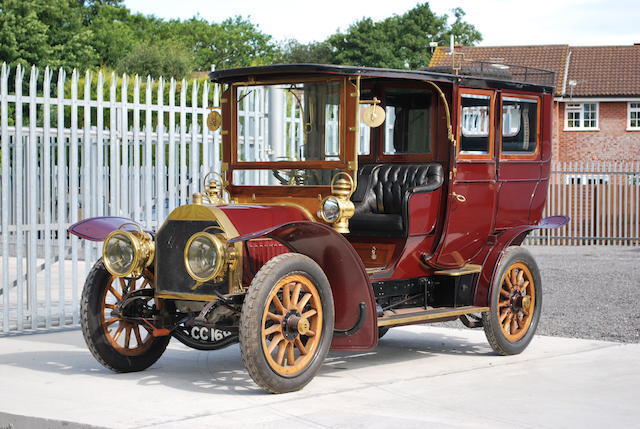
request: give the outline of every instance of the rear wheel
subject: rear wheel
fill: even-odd
[[[482,315],[484,330],[490,345],[498,353],[504,355],[511,355],[520,353],[526,348],[534,336],[540,317],[542,301],[542,290],[540,274],[536,262],[527,250],[518,246],[509,248],[504,254],[498,268],[491,290],[491,311]]]
[[[273,393],[281,393],[299,390],[312,380],[320,368],[329,348],[332,338],[334,318],[333,300],[328,280],[320,267],[311,259],[301,254],[289,253],[274,257],[259,270],[251,284],[243,305],[240,327],[240,346],[243,360],[252,379],[261,387]]]
[[[87,279],[82,293],[81,308],[81,327],[86,344],[93,355],[103,366],[116,372],[132,372],[146,369],[158,360],[168,345],[170,337],[153,337],[151,328],[139,320],[133,320],[127,312],[142,311],[154,307],[153,293],[143,296],[128,308],[122,310],[122,314],[112,315],[125,295],[135,291],[153,288],[154,278],[152,271],[146,270],[140,279],[125,279],[112,276],[106,269],[100,259],[92,269]]]

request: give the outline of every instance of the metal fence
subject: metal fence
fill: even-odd
[[[640,245],[640,162],[557,162],[552,164],[552,174],[550,180],[545,216],[561,214],[571,217],[570,222],[562,228],[550,230],[538,230],[531,234],[527,240],[527,244],[536,245],[607,245],[636,246]]]
[[[193,82],[86,73],[82,75],[74,71],[68,78],[63,71],[30,69],[26,78],[24,69],[3,65],[0,74],[0,334],[78,324],[80,288],[91,265],[99,256],[102,244],[81,240],[65,232],[69,225],[85,217],[114,215],[133,218],[148,228],[155,228],[173,208],[187,202],[193,193],[201,190],[201,181],[206,172],[220,170],[220,135],[205,128],[210,105],[218,105],[220,88],[205,81]],[[639,245],[638,205],[640,178],[640,165],[615,163],[587,164],[554,164],[546,215],[566,214],[572,217],[571,223],[560,230],[538,231],[527,241],[531,244],[596,244]],[[293,107],[293,100],[280,99],[283,110],[280,123],[265,114],[267,105],[275,101],[266,91],[256,90],[242,95],[245,101],[239,105],[239,155],[263,160],[274,158],[279,153],[300,153],[303,141],[300,137],[304,119]],[[284,148],[271,148],[264,142],[270,126],[272,130],[280,127]],[[367,134],[363,132],[360,147],[368,147]],[[260,184],[273,179],[270,175],[255,182]]]
[[[192,82],[86,73],[82,76],[74,70],[69,79],[63,70],[57,72],[32,68],[27,77],[23,68],[11,69],[3,63],[0,76],[1,203],[0,321],[3,333],[76,324],[79,320],[79,290],[91,265],[99,256],[101,244],[78,239],[65,232],[69,225],[85,217],[114,215],[132,218],[149,228],[154,228],[172,208],[188,201],[190,195],[200,190],[203,174],[220,168],[220,136],[206,129],[206,116],[219,94],[219,87],[205,82]]]

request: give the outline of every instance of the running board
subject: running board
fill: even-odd
[[[453,317],[457,317],[465,314],[478,313],[490,311],[490,307],[466,306],[465,307],[451,308],[452,307],[434,309],[416,312],[379,317],[377,325],[380,327],[385,326],[408,324],[423,322],[431,320]]]
[[[460,268],[447,270],[441,270],[433,272],[435,275],[446,276],[460,276],[469,274],[473,274],[480,273],[482,269],[481,265],[468,264]]]

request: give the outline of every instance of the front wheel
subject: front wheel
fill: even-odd
[[[130,312],[150,312],[154,306],[154,299],[152,293],[144,293],[142,298],[129,308],[125,308],[120,315],[112,314],[126,295],[138,290],[151,289],[154,283],[153,273],[147,269],[139,279],[125,279],[112,276],[105,268],[101,259],[94,266],[88,276],[82,293],[81,306],[81,327],[86,344],[93,355],[103,366],[116,372],[132,372],[144,370],[157,361],[165,350],[170,340],[170,336],[154,337],[151,330],[141,319],[139,314],[126,314]]]
[[[315,376],[323,362],[331,343],[334,323],[334,305],[329,283],[323,271],[312,259],[300,254],[288,253],[276,257],[267,262],[254,277],[244,301],[240,322],[240,347],[243,360],[249,374],[259,386],[273,393],[284,393],[301,389]]]
[[[491,311],[482,314],[483,323],[486,336],[493,350],[502,355],[512,355],[521,353],[531,341],[535,333],[540,317],[542,302],[542,290],[541,279],[538,267],[532,255],[525,248],[514,246],[507,249],[500,262],[491,289]]]

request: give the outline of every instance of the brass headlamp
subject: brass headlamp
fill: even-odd
[[[339,172],[332,178],[331,185],[331,191],[332,195],[325,197],[322,201],[318,214],[321,219],[326,222],[332,224],[334,229],[340,233],[349,233],[348,223],[355,211],[355,207],[350,198],[355,189],[353,178],[347,172]]]
[[[227,251],[224,239],[218,234],[206,231],[210,228],[206,229],[191,236],[187,242],[184,251],[184,261],[186,270],[191,277],[198,282],[203,283],[211,280],[218,282],[223,280],[227,269],[228,263],[233,260],[235,256],[231,250]]]
[[[109,234],[104,241],[102,253],[104,266],[112,275],[119,277],[139,277],[145,268],[149,266],[153,262],[155,254],[155,244],[150,234],[143,231],[139,225],[132,222],[127,222],[114,231]],[[132,231],[121,229],[126,225],[134,225],[137,229]]]

